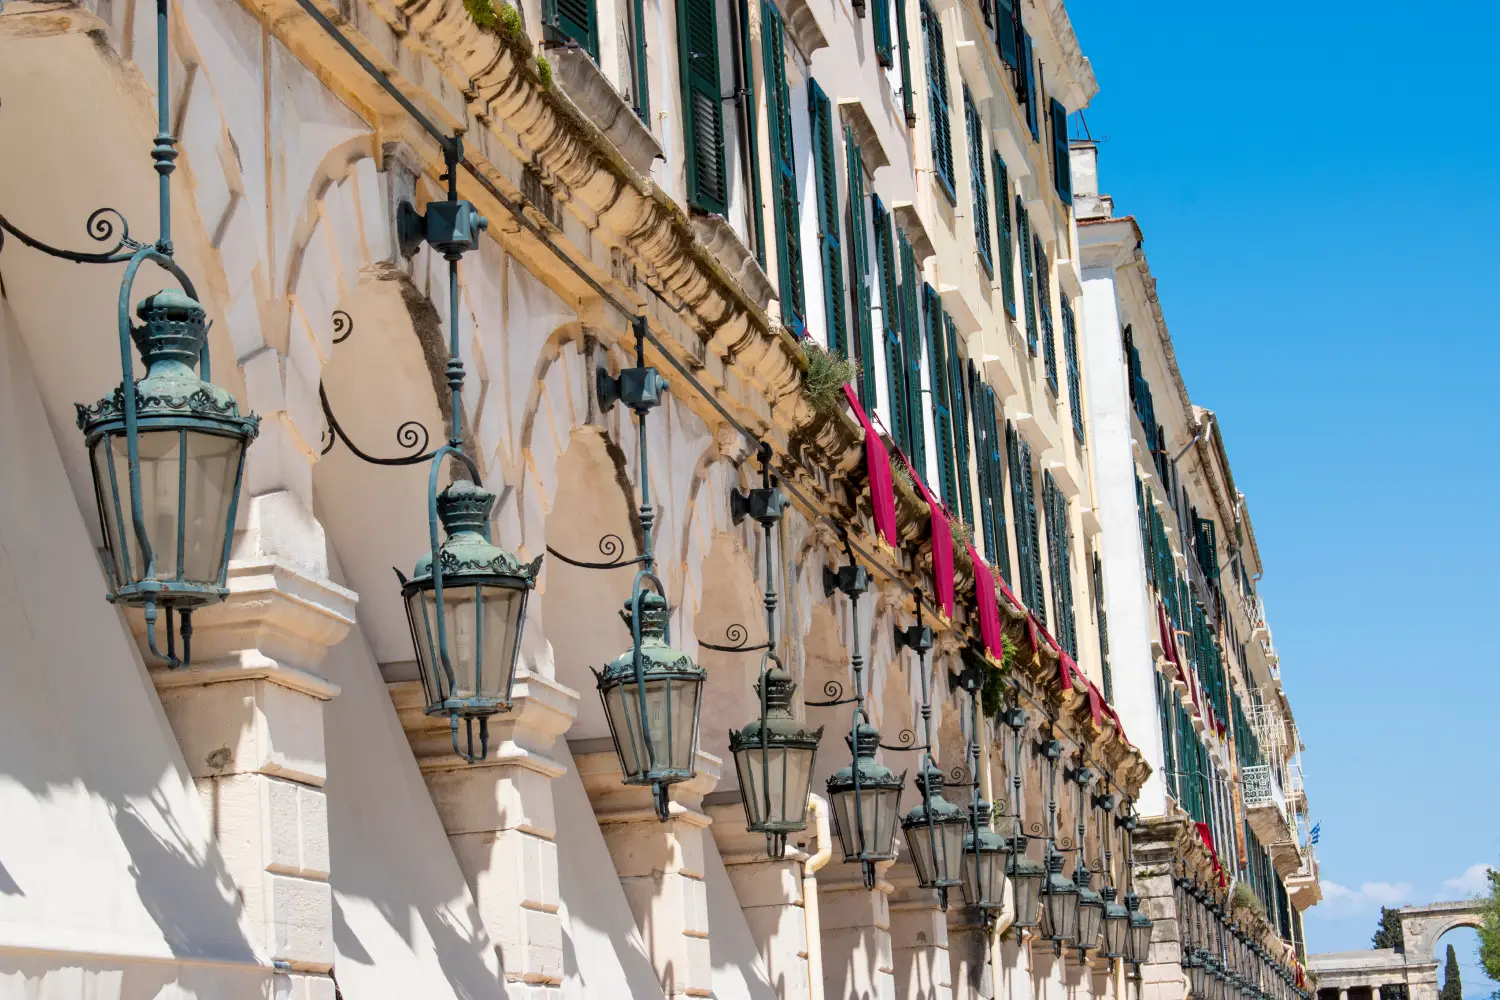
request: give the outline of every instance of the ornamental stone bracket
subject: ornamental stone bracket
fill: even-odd
[[[719,781],[720,759],[699,750],[695,778],[670,786],[669,818],[662,823],[654,812],[652,787],[624,785],[617,755],[610,739],[574,741],[572,754],[629,905],[666,998],[711,996],[713,988],[708,929],[705,863],[710,816],[703,809],[703,799]]]
[[[540,675],[521,673],[513,686],[511,711],[491,718],[489,755],[472,765],[453,754],[448,718],[426,715],[420,682],[402,681],[387,686],[460,868],[468,884],[487,933],[497,945],[507,982],[531,989],[526,995],[541,1000],[558,997],[564,971],[555,810],[551,781],[565,773],[567,767],[552,756],[557,739],[568,729],[577,713],[578,693]]]
[[[338,694],[338,688],[314,672],[329,648],[343,640],[353,623],[356,597],[351,591],[272,559],[232,561],[228,575],[229,598],[194,614],[192,666],[176,670],[152,666],[150,675],[207,813],[226,866],[244,903],[247,925],[258,934],[256,944],[268,958],[291,968],[289,989],[298,996],[331,997],[334,944],[326,797],[323,704]]]

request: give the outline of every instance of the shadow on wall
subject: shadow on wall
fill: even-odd
[[[241,927],[242,909],[165,716],[120,612],[104,601],[105,580],[44,413],[29,361],[7,306],[0,304],[0,465],[26,474],[0,477],[0,679],[5,695],[0,701],[0,856],[0,939],[38,951],[70,952],[66,960],[37,955],[11,965],[18,976],[73,976],[79,950],[109,957],[95,966],[102,976],[140,957],[159,962],[178,957],[243,965],[249,974],[218,972],[217,978],[242,976],[248,985],[262,982],[267,970]],[[169,963],[147,975],[181,982]]]

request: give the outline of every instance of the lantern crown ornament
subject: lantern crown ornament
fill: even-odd
[[[766,833],[768,857],[779,858],[784,854],[787,834],[805,829],[807,807],[816,751],[822,738],[823,728],[809,729],[804,721],[796,718],[792,706],[797,684],[774,656],[768,653],[763,661],[763,674],[755,687],[761,703],[761,714],[741,729],[729,732],[729,749],[734,758],[749,831]]]

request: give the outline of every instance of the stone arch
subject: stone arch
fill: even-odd
[[[1414,957],[1413,961],[1425,961],[1431,958],[1440,939],[1450,931],[1465,927],[1478,929],[1482,922],[1481,902],[1476,900],[1433,903],[1422,906],[1403,907],[1400,911],[1403,935],[1407,954]]]

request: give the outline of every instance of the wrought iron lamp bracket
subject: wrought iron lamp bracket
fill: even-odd
[[[129,260],[135,252],[148,245],[130,238],[128,222],[121,212],[111,207],[102,207],[90,214],[84,226],[90,238],[102,243],[114,238],[115,224],[108,216],[118,219],[120,236],[109,250],[90,252],[55,247],[28,234],[0,214],[0,249],[3,249],[6,232],[14,235],[23,245],[52,257],[75,263],[98,264],[121,263]]]

